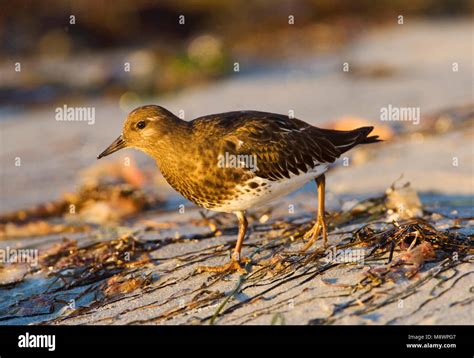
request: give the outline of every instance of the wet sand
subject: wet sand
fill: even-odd
[[[215,324],[269,324],[273,321],[291,324],[472,324],[472,255],[453,265],[441,257],[427,262],[415,277],[394,282],[388,281],[374,291],[359,290],[352,294],[348,287],[363,279],[370,265],[340,265],[313,276],[322,266],[318,260],[277,276],[251,277],[240,283],[238,275],[232,275],[211,285],[213,278],[208,275],[192,275],[193,270],[200,264],[216,264],[224,262],[235,239],[235,223],[232,217],[220,223],[221,236],[213,235],[208,227],[193,225],[190,220],[200,218],[198,208],[182,200],[165,184],[157,189],[162,196],[170,200],[165,212],[143,214],[147,219],[159,223],[178,223],[177,227],[145,231],[139,219],[120,229],[99,228],[91,233],[66,235],[81,246],[98,241],[108,242],[134,229],[140,239],[159,243],[172,237],[179,238],[176,242],[156,247],[149,253],[155,261],[134,269],[120,267],[117,274],[125,281],[139,278],[139,289],[123,294],[108,293],[107,299],[89,307],[107,289],[111,276],[70,288],[58,282],[58,277],[33,272],[22,284],[1,288],[0,322],[4,324],[38,323],[79,324],[207,324],[228,297]],[[426,114],[473,103],[472,74],[472,23],[452,23],[443,21],[414,23],[370,33],[340,53],[289,63],[256,73],[243,71],[224,81],[184,91],[176,95],[150,99],[143,102],[161,104],[175,113],[184,108],[186,119],[214,112],[242,109],[252,109],[283,113],[294,110],[296,117],[320,126],[347,115],[365,118],[373,125],[381,125],[379,118],[380,107],[392,105],[421,107],[422,121]],[[426,213],[422,216],[442,232],[458,231],[463,235],[473,235],[473,220],[464,221],[456,230],[455,218],[473,218],[473,130],[472,126],[414,138],[407,133],[378,147],[360,149],[347,166],[337,165],[328,175],[328,212],[346,210],[349,203],[361,198],[379,196],[401,175],[420,194],[426,210],[443,213],[444,217],[434,217]],[[76,189],[78,172],[95,163],[95,156],[117,136],[125,115],[114,102],[98,101],[86,105],[96,107],[96,124],[55,121],[53,108],[7,116],[0,121],[2,150],[0,157],[2,175],[0,212],[5,212],[58,198],[64,192]],[[313,218],[316,202],[313,184],[309,184],[301,191],[274,204],[269,223],[297,221],[293,229],[300,229]],[[282,232],[258,221],[264,212],[256,210],[245,252],[247,256],[257,250],[255,260],[269,260],[275,254],[271,247],[272,239],[281,244],[285,252],[293,252],[300,247],[302,241],[286,241]],[[12,246],[39,247],[42,252],[60,241],[65,235],[0,241],[1,247]],[[341,71],[341,64],[346,61],[360,68],[382,65],[391,69],[388,77],[365,75],[351,76]],[[347,235],[335,234],[329,238],[332,245],[351,242]],[[338,231],[353,231],[365,224],[361,223],[338,227]],[[133,153],[141,165],[150,165],[151,161],[140,153]],[[72,299],[77,310],[69,310],[63,303]],[[291,203],[298,208],[294,215],[289,215],[287,209]],[[460,72],[452,73],[452,62],[459,62]],[[179,203],[186,203],[185,215],[178,212]],[[19,156],[22,166],[13,165]]]

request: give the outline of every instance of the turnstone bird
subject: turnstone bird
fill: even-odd
[[[306,251],[321,234],[326,246],[327,232],[324,214],[325,208],[325,173],[330,165],[343,153],[357,145],[378,142],[378,136],[368,136],[374,127],[363,127],[348,131],[341,131],[317,128],[303,121],[283,115],[256,111],[238,111],[204,116],[188,122],[179,118],[164,108],[153,104],[134,109],[128,116],[124,124],[122,134],[106,149],[99,155],[98,159],[127,147],[139,149],[154,158],[164,177],[173,188],[186,198],[199,206],[218,212],[235,213],[239,222],[238,238],[229,264],[217,267],[204,267],[199,270],[217,272],[228,270],[242,271],[240,254],[247,227],[246,210],[264,205],[274,199],[289,193],[314,179],[318,190],[318,211],[316,223],[304,237],[309,240],[302,250]]]

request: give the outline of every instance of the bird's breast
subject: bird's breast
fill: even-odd
[[[247,180],[235,186],[234,191],[234,196],[219,205],[212,208],[211,210],[223,212],[227,212],[244,211],[253,208],[257,208],[265,205],[278,198],[288,194],[298,189],[307,183],[323,174],[328,168],[328,164],[322,164],[305,173],[301,173],[297,175],[293,175],[289,178],[280,179],[276,181],[258,177],[257,176]]]

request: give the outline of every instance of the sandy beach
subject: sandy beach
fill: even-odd
[[[38,267],[15,266],[0,274],[0,324],[330,324],[448,324],[474,324],[472,238],[474,234],[473,129],[474,107],[471,21],[417,20],[400,27],[390,26],[368,32],[355,42],[333,53],[278,63],[257,72],[245,68],[225,79],[161,97],[143,99],[142,103],[160,104],[177,114],[182,109],[187,120],[209,113],[246,109],[283,113],[293,110],[296,117],[321,127],[354,121],[385,130],[390,138],[381,145],[363,147],[338,160],[327,176],[327,209],[334,225],[330,229],[329,252],[361,255],[355,260],[330,260],[318,240],[313,256],[297,254],[302,245],[301,234],[313,221],[317,199],[313,183],[263,209],[250,213],[250,237],[245,241],[244,254],[253,258],[247,276],[194,274],[198,265],[224,263],[235,241],[237,227],[233,216],[208,212],[180,198],[157,173],[146,185],[164,203],[157,209],[145,211],[115,225],[92,225],[82,232],[53,233],[31,237],[0,237],[0,248],[38,248],[41,262]],[[0,121],[1,214],[56,200],[66,192],[74,192],[88,176],[80,173],[96,164],[96,157],[120,132],[125,113],[114,100],[96,100],[78,105],[95,107],[96,123],[56,121],[53,106],[23,112],[2,114]],[[380,121],[380,108],[391,105],[421,108],[420,123]],[[430,254],[395,252],[390,261],[390,244],[377,241],[387,233],[398,244],[422,234]],[[420,199],[422,205],[406,217],[397,216],[385,193],[395,181],[404,204]],[[129,155],[145,173],[156,173],[152,159],[132,150],[106,161],[117,162]],[[357,204],[375,211],[356,220]],[[411,263],[410,269],[398,268],[397,259]],[[342,72],[343,63],[347,61],[354,71]],[[110,259],[110,265],[93,268],[105,259]],[[452,71],[453,61],[459,65],[459,72]],[[351,212],[354,218],[345,219],[344,212]],[[382,67],[384,75],[373,74]],[[124,261],[123,253],[132,255]],[[363,230],[359,238],[353,233]],[[401,189],[409,181],[409,189]]]

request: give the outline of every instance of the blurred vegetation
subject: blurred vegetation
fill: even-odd
[[[219,0],[158,1],[140,0],[77,0],[73,1],[55,0],[18,0],[13,2],[3,2],[0,13],[0,106],[19,107],[29,104],[39,104],[57,101],[66,96],[70,98],[88,96],[120,96],[122,102],[132,102],[141,97],[178,89],[224,76],[232,71],[234,62],[245,64],[267,63],[302,54],[328,51],[345,43],[369,26],[376,26],[386,23],[394,23],[397,15],[412,16],[444,16],[467,15],[473,12],[473,2],[466,0],[384,0],[380,1],[306,0],[263,1]],[[16,62],[21,64],[21,72],[14,72]],[[294,24],[289,26],[289,15],[294,16]],[[183,14],[185,24],[180,24],[179,19]]]

